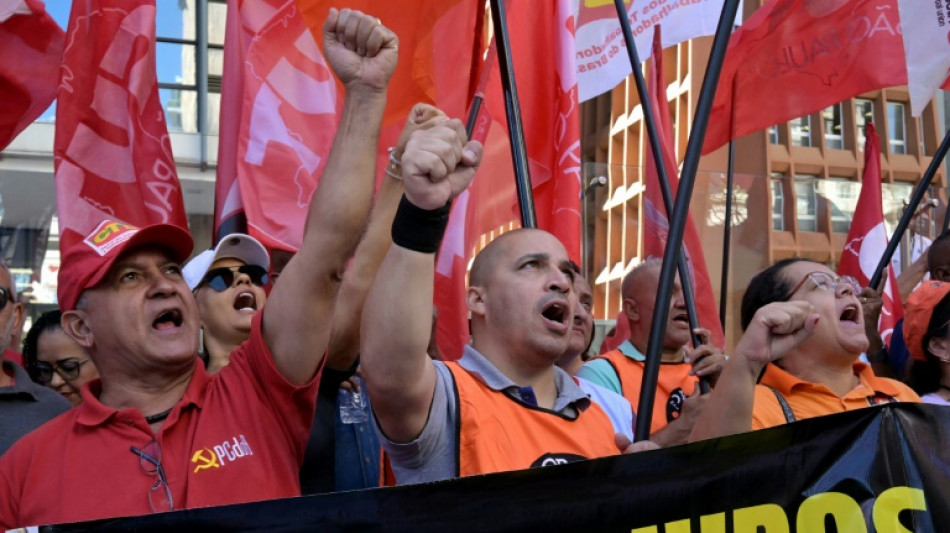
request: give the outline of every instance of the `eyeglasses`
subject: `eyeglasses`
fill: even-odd
[[[789,297],[799,290],[809,279],[820,289],[830,292],[837,292],[839,286],[843,283],[847,285],[851,290],[853,294],[859,293],[862,289],[860,283],[854,278],[850,276],[836,276],[825,272],[817,271],[806,274],[794,287],[788,294]]]
[[[0,310],[6,307],[8,303],[14,301],[14,293],[9,289],[5,287],[0,287]]]
[[[242,265],[234,267],[220,267],[208,271],[202,280],[202,284],[206,284],[217,292],[221,292],[227,289],[233,284],[236,272],[247,275],[249,277],[252,284],[263,287],[268,281],[268,275],[265,268],[255,265]]]
[[[47,385],[51,382],[54,372],[58,373],[64,380],[70,381],[78,378],[81,370],[82,365],[90,361],[90,359],[79,360],[74,358],[68,358],[57,361],[52,364],[46,362],[38,361],[32,364],[30,370],[31,377],[37,382],[43,385]]]
[[[141,468],[148,474],[157,476],[157,480],[151,487],[148,493],[149,503],[153,512],[164,512],[174,510],[172,497],[165,472],[161,463],[161,448],[154,439],[142,449],[139,449],[133,446],[130,448],[133,453],[139,456]]]

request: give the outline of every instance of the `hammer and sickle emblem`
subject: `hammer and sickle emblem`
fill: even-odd
[[[218,460],[214,452],[206,448],[196,451],[190,461],[197,464],[197,465],[193,472],[196,473],[202,470],[210,468],[219,468]]]

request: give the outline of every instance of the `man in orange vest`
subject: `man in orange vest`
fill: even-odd
[[[393,243],[371,289],[363,315],[361,352],[363,377],[370,395],[383,447],[389,457],[397,483],[403,484],[549,465],[620,453],[612,424],[602,408],[592,402],[567,373],[554,365],[568,346],[575,302],[572,285],[574,273],[564,246],[551,234],[538,230],[519,230],[506,233],[489,244],[473,261],[466,301],[471,317],[472,341],[458,362],[431,361],[426,352],[430,331],[435,256],[447,225],[450,201],[469,185],[480,159],[482,147],[478,142],[468,141],[460,120],[446,120],[438,126],[414,133],[400,161],[406,192],[392,225]],[[650,448],[649,442],[632,445],[624,439],[625,449]]]
[[[722,370],[725,358],[721,350],[709,344],[710,331],[698,328],[697,333],[705,343],[695,349],[689,349],[690,331],[682,289],[677,277],[670,303],[669,317],[666,327],[651,428],[651,439],[662,447],[684,443],[702,411],[705,399],[696,393],[699,377],[705,377],[715,382]],[[660,259],[650,259],[639,265],[626,276],[622,283],[623,310],[629,324],[630,338],[615,349],[589,361],[577,372],[578,376],[622,395],[628,399],[637,414],[647,345],[651,329],[656,294],[662,263]]]

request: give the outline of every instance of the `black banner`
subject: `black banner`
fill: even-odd
[[[279,531],[464,532],[512,532],[745,533],[896,532],[950,533],[950,408],[929,405],[893,404],[793,423],[782,427],[656,451],[516,472],[471,477],[447,482],[304,497],[86,523],[43,527],[40,531],[63,532],[96,531]]]

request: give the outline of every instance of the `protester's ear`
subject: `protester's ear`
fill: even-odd
[[[87,349],[93,347],[93,334],[87,323],[87,316],[83,311],[79,310],[65,311],[62,316],[61,323],[62,328],[65,333],[83,347]]]
[[[622,302],[622,309],[625,315],[629,320],[638,321],[640,320],[639,312],[638,307],[636,300],[629,298],[624,298]]]
[[[481,287],[468,287],[466,294],[466,303],[468,308],[472,315],[476,315],[483,316],[485,313],[484,289]]]
[[[928,343],[928,351],[938,359],[943,362],[950,362],[950,343],[945,337],[932,337]]]

